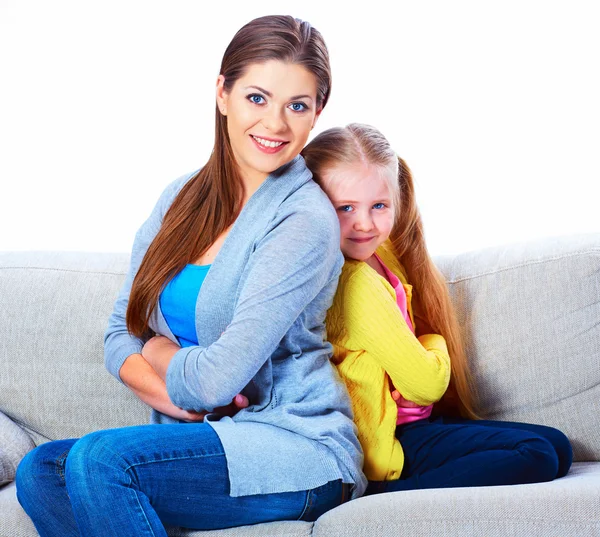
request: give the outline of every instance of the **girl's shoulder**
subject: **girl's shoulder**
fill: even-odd
[[[375,292],[394,292],[387,280],[381,276],[371,267],[366,262],[348,259],[346,259],[343,266],[338,285],[337,294],[340,300],[345,296],[351,295],[353,299],[358,296],[371,294]]]
[[[379,246],[376,252],[377,254],[390,271],[394,273],[400,280],[404,284],[408,284],[406,273],[405,269],[398,259],[393,251],[392,243],[388,240]]]
[[[363,280],[385,280],[373,269],[365,262],[349,259],[345,259],[343,270],[344,279]],[[405,269],[396,257],[394,253],[390,242],[386,241],[376,249],[376,253],[390,271],[394,273],[399,278],[403,284],[408,284]]]

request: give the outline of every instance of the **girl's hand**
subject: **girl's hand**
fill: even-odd
[[[204,411],[198,412],[191,410],[184,410],[172,404],[172,410],[165,413],[176,419],[191,423],[203,422],[205,417],[209,413]],[[238,394],[229,405],[222,407],[215,408],[213,412],[210,412],[223,416],[234,416],[239,410],[249,406],[249,401],[244,395]]]
[[[397,404],[399,406],[405,408],[417,408],[421,406],[417,404],[406,399],[402,396],[398,390],[393,390],[391,393],[392,397]]]

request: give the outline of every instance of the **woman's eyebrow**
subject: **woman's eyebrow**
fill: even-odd
[[[258,86],[252,85],[245,88],[248,89],[254,89],[258,90],[263,93],[268,97],[270,98],[273,96],[272,93]],[[304,98],[313,99],[310,95],[306,94],[304,95],[299,95],[293,96],[288,100],[295,100]]]

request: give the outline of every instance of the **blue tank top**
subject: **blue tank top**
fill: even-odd
[[[188,264],[167,284],[161,293],[159,300],[162,313],[171,331],[177,338],[182,347],[198,345],[195,322],[196,312],[196,305],[199,292],[208,271],[211,265],[200,265]]]

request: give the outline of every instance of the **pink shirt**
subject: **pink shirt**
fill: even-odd
[[[394,289],[396,296],[396,302],[410,330],[415,333],[412,321],[408,312],[406,292],[402,283],[398,277],[391,271],[388,268],[377,254],[374,254],[384,270],[387,279]],[[396,401],[398,409],[397,425],[401,425],[429,417],[432,411],[433,405],[412,407],[399,406],[402,400]],[[392,385],[392,392],[395,389]]]

